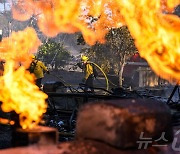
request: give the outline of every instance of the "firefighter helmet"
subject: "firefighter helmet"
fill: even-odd
[[[83,61],[87,61],[89,58],[88,57],[83,55],[82,57],[81,55],[81,60]]]
[[[32,59],[36,59],[36,56],[35,55],[31,55],[31,56]]]

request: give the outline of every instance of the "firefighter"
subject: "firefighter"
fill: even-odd
[[[41,61],[37,59],[36,58],[33,54],[32,57],[32,61],[29,68],[30,73],[33,73],[35,75],[36,79],[36,84],[40,89],[41,87],[41,82],[44,77],[44,73],[45,71],[48,75],[49,73],[49,72],[47,68],[42,61]]]
[[[84,90],[86,93],[89,87],[91,91],[93,94],[94,92],[93,84],[94,76],[94,69],[91,63],[88,61],[90,59],[86,56],[81,56],[82,66],[80,66],[83,70],[84,74],[84,78],[82,80],[84,84],[85,82],[85,86]]]

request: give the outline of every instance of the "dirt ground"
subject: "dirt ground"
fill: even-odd
[[[73,88],[78,88],[79,84],[83,82],[82,81],[84,74],[81,72],[71,71],[60,70],[56,71],[50,71],[50,74],[45,74],[45,76],[42,81],[42,84],[54,82],[59,81],[64,83],[65,85],[75,87]],[[101,88],[105,88],[106,90],[106,82],[104,76],[101,75],[95,79],[94,80],[94,87]],[[117,84],[117,80],[116,82],[115,79],[111,77],[107,77],[116,84]],[[110,89],[116,86],[113,86],[110,82],[109,85],[109,89]]]

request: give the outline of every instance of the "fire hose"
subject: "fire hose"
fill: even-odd
[[[107,76],[100,66],[93,62],[89,62],[92,63],[94,65],[101,71],[105,78],[106,82],[106,90],[109,91],[109,80]],[[72,87],[72,86],[61,78],[56,75],[52,74],[49,74],[57,78],[61,81],[66,85],[69,87],[73,88],[74,89],[76,89]],[[102,84],[97,78],[96,80]],[[112,85],[116,85],[114,84],[111,82]],[[77,91],[78,90],[76,90],[76,91]]]
[[[97,67],[103,74],[105,78],[106,82],[106,89],[108,92],[109,88],[109,81],[106,74],[105,73],[100,66],[93,62],[89,62],[91,63]]]

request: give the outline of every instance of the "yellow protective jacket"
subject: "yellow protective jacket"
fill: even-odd
[[[35,60],[34,62],[36,65],[34,69],[34,72],[33,72],[35,76],[37,79],[45,77],[44,76],[44,71],[48,71],[47,67],[44,65],[44,63],[38,60]]]
[[[91,63],[87,62],[85,65],[84,70],[84,78],[87,80],[89,76],[93,74],[93,67]]]

